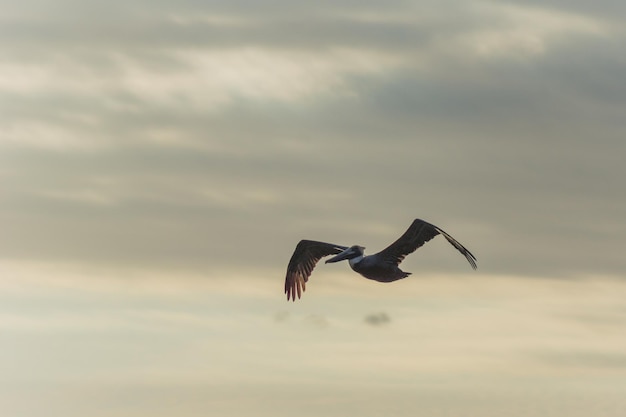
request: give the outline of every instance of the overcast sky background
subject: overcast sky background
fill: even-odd
[[[14,417],[265,416],[435,416],[458,415],[489,416],[621,416],[626,408],[626,220],[626,82],[626,3],[619,1],[283,1],[27,1],[0,3],[0,414]],[[318,266],[301,301],[287,304],[283,291],[284,270],[297,242],[303,238],[366,246],[372,254],[395,240],[417,216],[432,222],[453,235],[478,257],[478,272],[440,237],[406,259],[402,269],[415,273],[409,279],[385,285],[359,278],[345,263]]]

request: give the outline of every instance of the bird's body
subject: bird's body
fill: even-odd
[[[315,266],[320,259],[329,255],[337,255],[327,260],[326,263],[331,263],[343,260],[349,260],[350,267],[365,278],[381,282],[392,282],[406,277],[412,274],[399,269],[399,265],[405,257],[439,234],[443,235],[456,249],[464,255],[472,267],[476,269],[476,259],[473,254],[451,236],[438,227],[422,220],[416,219],[403,235],[385,249],[375,254],[366,256],[364,252],[364,247],[356,245],[348,247],[322,242],[307,240],[303,240],[299,242],[289,262],[285,282],[285,291],[288,299],[295,301],[296,293],[299,299],[305,289],[305,285]]]
[[[392,282],[409,276],[411,273],[402,271],[397,265],[386,263],[380,260],[376,253],[373,255],[349,259],[349,266],[356,272],[368,279],[381,282]]]

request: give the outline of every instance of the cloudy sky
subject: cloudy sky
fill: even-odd
[[[321,1],[146,1],[4,0],[0,24],[0,414],[14,417],[267,416],[435,416],[621,416],[626,408],[626,217],[626,82],[626,3],[619,1]],[[431,221],[453,235],[478,257],[478,272],[440,237],[407,258],[401,267],[415,275],[387,286],[360,278],[343,263],[318,266],[301,301],[287,304],[283,291],[285,268],[297,241],[303,238],[366,246],[372,254],[396,239],[416,217]]]

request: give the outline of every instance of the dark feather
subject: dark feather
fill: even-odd
[[[450,235],[438,227],[420,219],[415,219],[411,225],[404,234],[393,243],[376,255],[388,263],[398,265],[406,256],[419,248],[439,234],[441,234],[460,252],[466,257],[471,266],[475,269],[477,268],[476,259],[473,254]]]
[[[301,240],[296,247],[288,265],[285,282],[285,291],[288,299],[295,301],[296,294],[299,299],[301,294],[305,290],[308,279],[319,260],[326,256],[340,253],[348,248],[343,246],[322,242],[307,240]]]

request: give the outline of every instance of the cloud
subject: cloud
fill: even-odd
[[[277,2],[263,11],[245,1],[227,5],[190,2],[148,8],[116,2],[93,19],[93,10],[68,2],[71,7],[28,9],[15,3],[4,16],[2,49],[7,59],[0,66],[0,149],[3,230],[12,237],[0,245],[4,257],[84,262],[164,263],[203,270],[209,265],[225,269],[242,262],[264,267],[279,265],[302,237],[366,245],[370,251],[381,249],[397,237],[416,216],[432,220],[466,244],[492,273],[559,274],[620,274],[625,263],[616,251],[622,240],[624,198],[621,193],[624,95],[623,33],[615,29],[615,19],[553,2],[551,8],[525,3],[448,2],[444,14],[440,5],[395,2],[382,8],[374,3],[330,3],[323,9]],[[412,257],[422,271],[448,264],[448,252]]]
[[[321,315],[315,314],[311,315],[310,315],[305,318],[305,323],[306,323],[311,326],[317,328],[327,328],[330,324],[327,318]]]
[[[549,279],[530,281],[525,277],[485,277],[417,276],[385,286],[365,280],[355,282],[353,291],[323,291],[294,303],[285,303],[280,281],[272,283],[257,274],[225,278],[221,281],[165,271],[128,270],[115,265],[101,276],[89,268],[74,270],[29,263],[1,269],[0,320],[5,355],[1,357],[3,383],[22,399],[31,394],[33,385],[45,393],[77,396],[86,409],[96,407],[104,396],[122,410],[128,405],[115,402],[120,389],[135,399],[127,414],[142,413],[165,395],[180,399],[179,393],[197,389],[200,402],[187,403],[191,414],[201,415],[217,402],[225,411],[240,406],[243,414],[260,407],[269,415],[282,412],[273,406],[280,398],[295,407],[309,402],[315,411],[323,411],[332,400],[338,409],[352,411],[360,407],[371,415],[400,402],[405,416],[424,406],[400,401],[426,389],[440,396],[423,395],[435,411],[450,406],[450,398],[498,397],[490,406],[505,414],[514,397],[523,402],[536,394],[548,407],[561,404],[561,396],[592,392],[583,410],[588,413],[600,401],[623,401],[623,386],[613,383],[622,373],[624,334],[618,327],[590,329],[571,319],[570,314],[623,315],[623,281],[600,279],[569,282]],[[374,303],[379,310],[366,316],[384,318],[384,311],[393,311],[393,326],[386,326],[384,339],[361,322]],[[31,412],[28,401],[14,401],[10,410]],[[274,317],[289,317],[277,324],[267,312],[276,311],[277,303],[287,308]],[[572,383],[572,372],[586,376]],[[43,394],[46,405],[54,400]],[[467,405],[485,411],[472,401]],[[262,287],[272,288],[264,295]],[[370,413],[370,406],[381,407]],[[62,404],[54,409],[66,411]],[[363,397],[364,390],[374,395]],[[261,407],[270,396],[267,408]]]
[[[123,413],[205,415],[206,410],[278,416],[295,408],[309,415],[327,415],[330,406],[339,415],[423,414],[528,415],[529,398],[536,414],[591,415],[622,415],[624,391],[615,381],[624,368],[623,307],[626,227],[624,114],[626,110],[624,6],[620,3],[551,0],[408,2],[340,1],[304,2],[272,1],[86,2],[7,2],[0,18],[0,247],[0,325],[3,350],[0,381],[12,415],[86,415],[106,403]],[[282,290],[285,268],[296,243],[303,238],[366,246],[371,254],[394,242],[416,216],[436,223],[469,248],[480,259],[477,273],[440,236],[405,259],[402,268],[415,274],[390,285],[365,280],[344,264],[317,267],[302,301],[287,304]],[[385,338],[381,338],[368,326],[384,326]]]
[[[609,369],[617,371],[621,369],[626,369],[626,355],[620,352],[602,351],[584,351],[542,352],[537,352],[536,357],[548,365],[553,366],[579,370],[588,370]]]
[[[283,322],[289,320],[290,316],[290,313],[287,311],[282,311],[275,314],[274,317],[275,322]]]
[[[382,312],[380,313],[375,313],[367,315],[364,320],[368,325],[375,326],[380,326],[387,325],[391,320],[389,316],[386,313]]]

